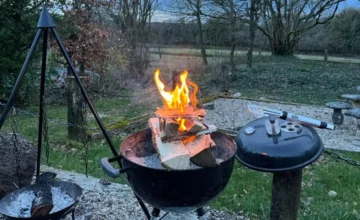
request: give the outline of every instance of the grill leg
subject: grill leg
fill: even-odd
[[[75,208],[73,208],[72,213],[72,220],[75,220]]]
[[[302,170],[295,170],[287,172],[279,173],[274,173],[273,177],[272,200],[270,218],[272,220],[296,220],[300,201],[300,197],[302,176]]]
[[[157,220],[159,218],[160,214],[160,209],[156,208],[155,207],[152,211],[150,220]]]
[[[200,208],[196,210],[196,212],[198,216],[199,220],[206,220],[206,213],[204,209],[202,208]]]

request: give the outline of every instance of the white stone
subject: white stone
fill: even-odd
[[[241,93],[239,92],[235,93],[231,96],[234,97],[241,97]]]
[[[328,192],[328,195],[331,197],[335,197],[337,194],[335,191],[331,190]]]

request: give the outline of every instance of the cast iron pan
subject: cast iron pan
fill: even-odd
[[[76,184],[70,182],[60,181],[52,183],[52,187],[59,187],[62,193],[66,194],[72,198],[72,202],[71,202],[63,209],[50,214],[42,218],[37,218],[37,220],[52,220],[59,219],[69,212],[73,208],[77,202],[79,196],[82,195],[82,188]],[[0,200],[0,214],[1,214],[10,219],[23,220],[29,220],[33,218],[27,217],[16,216],[12,213],[19,213],[19,211],[14,212],[13,210],[17,210],[21,209],[15,202],[21,194],[29,192],[33,192],[36,186],[37,185],[29,185],[31,186],[24,187],[16,190],[8,194]],[[54,204],[58,201],[54,201],[53,200]]]

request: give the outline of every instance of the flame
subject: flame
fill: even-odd
[[[198,88],[196,84],[188,80],[187,81],[188,72],[187,70],[183,71],[180,76],[180,84],[177,83],[173,91],[165,91],[165,87],[164,83],[159,79],[160,71],[161,70],[157,69],[154,76],[156,84],[165,104],[164,108],[170,110],[175,110],[181,113],[185,112],[185,108],[191,105],[193,110],[196,108],[196,95]],[[185,127],[186,118],[179,117],[176,119],[179,124],[179,131],[186,131],[186,125]],[[193,87],[193,92],[191,98],[189,96],[189,89],[187,85],[188,84]]]

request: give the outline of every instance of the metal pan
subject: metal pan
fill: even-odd
[[[50,213],[49,215],[42,218],[37,218],[37,220],[52,220],[59,219],[63,217],[69,213],[76,204],[80,195],[82,195],[82,188],[76,184],[70,182],[60,181],[52,183],[52,187],[55,188],[60,195],[63,194],[64,198],[69,198],[65,204],[62,204],[63,209]],[[32,185],[30,186],[24,187],[16,190],[8,194],[0,200],[0,213],[9,219],[24,220],[28,220],[33,219],[28,215],[21,215],[20,212],[21,207],[19,207],[19,196],[24,196],[24,195],[33,193],[35,189],[36,185]],[[57,203],[65,201],[63,201],[53,200],[55,207]],[[31,209],[31,203],[30,206]]]

